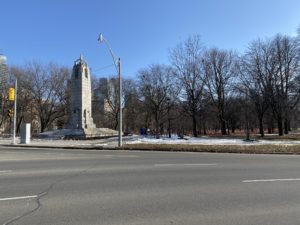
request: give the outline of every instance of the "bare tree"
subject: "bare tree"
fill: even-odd
[[[137,87],[137,83],[135,80],[131,79],[124,79],[123,82],[123,90],[124,102],[123,100],[124,105],[123,109],[124,113],[123,112],[124,122],[124,128],[125,134],[129,134],[133,132],[135,130],[137,130],[142,127],[142,103],[139,98]]]
[[[269,105],[277,122],[278,132],[280,136],[285,132],[287,134],[289,129],[290,113],[299,102],[299,88],[297,78],[299,75],[299,45],[296,40],[296,39],[281,35],[277,35],[271,39],[263,41],[261,40],[253,41],[243,59],[242,68],[240,72],[242,75],[242,81],[256,107],[256,111],[259,119],[260,129],[261,136],[263,133],[263,116]]]
[[[96,111],[92,114],[96,118],[105,117],[107,121],[102,121],[102,125],[107,126],[113,129],[117,129],[119,122],[119,111],[120,113],[119,104],[119,80],[114,77],[109,78],[102,78],[94,80],[93,95],[93,110]],[[129,106],[134,100],[134,96],[137,95],[136,86],[135,82],[130,79],[123,79],[122,84],[123,88],[122,89],[122,110],[128,109],[130,107],[132,112],[136,109],[132,109],[133,105]],[[127,126],[128,122],[125,117],[127,115],[122,115]],[[100,115],[94,115],[98,113]]]
[[[259,40],[252,42],[249,46],[247,51],[240,61],[240,65],[239,69],[241,85],[238,90],[245,95],[252,102],[255,107],[255,111],[258,119],[259,125],[259,131],[261,136],[264,137],[264,124],[263,119],[266,112],[269,106],[269,99],[268,86],[264,77],[266,76],[264,66],[264,61],[267,51],[264,50],[263,43]]]
[[[33,118],[31,114],[33,105],[32,102],[32,98],[31,91],[28,89],[27,82],[25,82],[26,72],[24,68],[15,66],[12,66],[10,69],[11,74],[18,79],[17,101],[18,102],[17,106],[16,127],[17,134],[19,132],[21,123],[24,122],[31,122]]]
[[[170,57],[172,65],[173,65],[175,74],[180,84],[183,88],[180,94],[181,94],[180,99],[184,108],[184,111],[192,118],[193,134],[196,137],[198,134],[197,121],[197,117],[201,109],[201,105],[203,97],[204,85],[204,75],[203,70],[201,66],[202,57],[204,49],[200,41],[200,37],[197,35],[193,36],[190,36],[186,41],[179,44],[170,52]]]
[[[280,123],[284,122],[284,130],[285,134],[288,134],[289,128],[289,122],[290,120],[289,115],[291,111],[297,104],[299,100],[299,91],[294,88],[290,88],[296,83],[294,82],[299,72],[299,65],[300,67],[298,55],[299,49],[296,39],[287,36],[277,35],[272,39],[272,46],[274,49],[274,57],[276,61],[277,65],[277,70],[274,76],[274,98],[272,98],[274,106],[274,111],[277,117],[279,126],[278,128],[281,129],[281,125]],[[282,131],[280,129],[280,135],[282,135]]]
[[[67,99],[66,95],[67,89],[67,82],[70,76],[70,70],[67,68],[58,66],[54,64],[49,64],[45,66],[35,62],[28,64],[25,69],[27,75],[23,79],[24,86],[26,86],[28,91],[29,91],[34,109],[33,113],[39,118],[41,132],[43,132],[57,119],[63,117],[66,113],[67,106],[66,108]]]
[[[221,129],[222,135],[227,135],[226,126],[225,109],[226,99],[230,91],[231,85],[234,79],[236,74],[235,67],[235,61],[236,55],[231,51],[223,51],[216,48],[211,48],[213,49],[208,50],[205,55],[203,60],[205,73],[205,78],[206,86],[211,97],[211,99],[218,111],[218,118],[221,125]]]
[[[159,137],[163,123],[167,121],[166,119],[167,113],[168,99],[173,98],[174,91],[174,87],[173,82],[174,80],[172,76],[172,70],[170,67],[159,65],[152,65],[147,68],[139,71],[138,75],[139,79],[139,86],[143,101],[147,110],[150,111],[153,117],[156,137],[159,138]]]

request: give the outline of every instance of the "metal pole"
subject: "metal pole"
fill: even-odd
[[[100,34],[98,40],[100,43],[103,42],[106,44],[109,50],[114,62],[114,64],[117,70],[119,81],[119,122],[118,120],[119,126],[119,132],[118,130],[119,135],[118,142],[118,146],[121,147],[122,145],[122,86],[121,69],[121,60],[119,57],[117,61],[116,58],[109,44],[103,36],[104,35]]]
[[[121,147],[122,145],[122,87],[121,70],[121,60],[122,59],[118,58],[118,68],[119,84],[119,137],[118,146]]]
[[[16,140],[15,141],[16,137],[16,119],[17,103],[17,80],[15,77],[15,91],[14,96],[15,94],[14,99],[14,107],[13,122],[13,144],[15,144]]]
[[[247,88],[246,93],[246,141],[250,141],[250,135],[249,120],[249,91]]]

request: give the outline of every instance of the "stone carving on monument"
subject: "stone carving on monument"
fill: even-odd
[[[114,136],[118,135],[118,132],[114,130],[106,128],[97,128],[94,122],[92,117],[91,96],[91,83],[90,70],[86,61],[84,60],[82,54],[79,59],[74,62],[71,80],[71,108],[69,118],[67,124],[66,129],[63,129],[50,132],[46,132],[42,134],[49,137],[51,132],[52,137],[61,138],[89,138],[107,136]]]

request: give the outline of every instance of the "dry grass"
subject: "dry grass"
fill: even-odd
[[[131,144],[129,145],[125,145],[122,149],[129,150],[136,150],[159,151],[165,151],[188,152],[200,152],[223,153],[237,153],[258,154],[300,154],[300,145],[294,145],[274,144],[254,145],[248,144],[250,145],[196,145],[160,144]]]
[[[282,136],[274,135],[266,135],[263,137],[257,134],[251,134],[250,137],[251,139],[258,140],[266,140],[283,141],[292,140],[296,140],[300,141],[300,134],[298,133],[296,134],[290,134]],[[220,139],[244,139],[247,137],[244,135],[223,135],[225,136],[220,135],[216,135],[214,136],[209,136],[212,140],[213,138]]]

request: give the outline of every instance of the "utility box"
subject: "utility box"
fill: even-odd
[[[30,133],[31,128],[31,124],[30,123],[26,123],[21,125],[20,134],[20,143],[23,144],[28,144],[30,143],[31,131]]]

